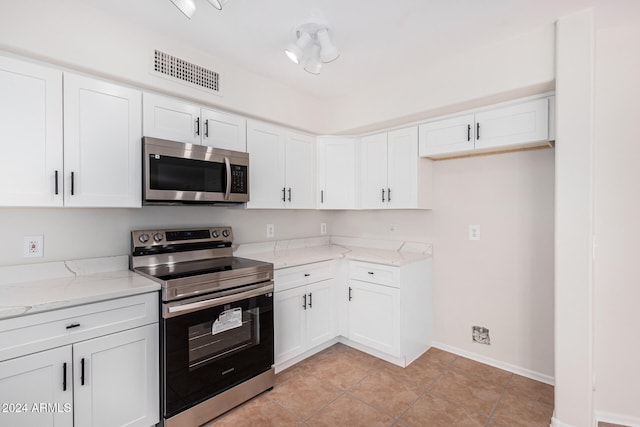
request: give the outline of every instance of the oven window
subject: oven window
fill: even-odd
[[[157,156],[151,153],[149,161],[150,177],[150,188],[154,190],[181,191],[216,192],[224,192],[226,187],[226,168],[224,163],[198,160],[165,156]]]
[[[224,311],[219,314],[217,318],[189,327],[189,370],[199,369],[221,358],[230,357],[239,352],[260,344],[260,311],[259,307],[243,311],[241,307],[233,308],[226,306]]]

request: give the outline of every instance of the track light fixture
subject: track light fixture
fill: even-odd
[[[196,10],[195,0],[170,0],[187,18],[191,19]],[[227,0],[207,0],[213,7],[219,10],[226,4]]]
[[[339,53],[329,36],[329,26],[325,23],[315,20],[303,23],[294,29],[296,41],[289,44],[289,46],[285,49],[285,53],[294,64],[299,64],[304,61],[304,69],[308,72],[315,75],[320,74],[322,64],[334,61],[339,57]]]

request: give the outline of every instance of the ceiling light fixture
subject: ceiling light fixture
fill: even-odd
[[[315,75],[320,74],[322,63],[327,63],[335,60],[339,57],[339,53],[329,36],[330,29],[328,24],[315,19],[301,24],[294,29],[294,34],[297,40],[289,44],[289,46],[285,49],[285,53],[295,64],[299,64],[304,61],[305,62],[304,69],[308,72]]]
[[[170,0],[187,18],[191,19],[196,10],[195,0]],[[219,10],[226,4],[227,0],[207,0],[211,6]]]

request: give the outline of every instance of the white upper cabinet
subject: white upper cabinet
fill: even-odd
[[[357,166],[357,139],[351,138],[317,137],[317,174],[318,178],[317,205],[318,209],[354,209],[358,207],[357,186],[358,171]]]
[[[203,108],[201,110],[201,117],[203,129],[202,134],[202,145],[235,151],[246,152],[246,120],[242,117]]]
[[[538,141],[548,140],[549,134],[549,100],[544,98],[501,108],[476,113],[476,133],[475,148],[480,149],[509,146]]]
[[[38,65],[0,56],[0,145],[1,149],[0,162],[0,206],[63,206],[62,174],[63,170],[62,85],[62,72]]]
[[[420,156],[434,158],[500,150],[540,145],[544,145],[552,136],[550,132],[550,103],[552,98],[544,97],[500,107],[440,120],[436,120],[420,125],[419,129],[420,137]]]
[[[152,137],[237,151],[246,151],[246,120],[242,117],[216,111],[178,99],[145,92],[143,102],[143,127],[144,135]]]
[[[380,209],[384,208],[401,209],[431,209],[432,179],[431,161],[418,158],[418,130],[416,126],[360,138],[361,160],[361,183],[362,209]]]
[[[276,126],[250,120],[247,124],[247,150],[250,154],[250,200],[247,204],[247,208],[284,208],[311,209],[315,207],[315,142],[313,137],[293,132]]]
[[[64,78],[64,189],[66,206],[83,207],[141,207],[141,147],[142,127],[140,115],[141,109],[141,91],[78,75],[65,73]]]

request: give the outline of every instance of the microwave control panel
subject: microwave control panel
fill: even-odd
[[[248,172],[246,166],[236,165],[231,165],[231,193],[236,193],[247,194],[248,188]]]

